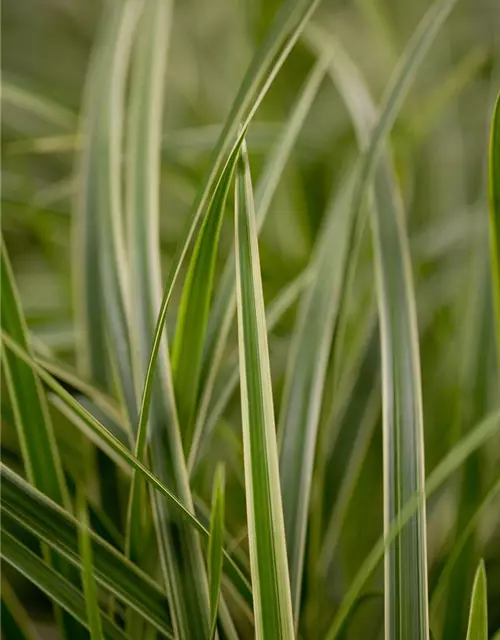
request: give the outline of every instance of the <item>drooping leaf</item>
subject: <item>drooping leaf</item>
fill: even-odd
[[[237,288],[238,332],[240,365],[241,399],[248,529],[256,630],[256,638],[294,638],[293,621],[280,488],[278,458],[264,307],[257,240],[257,234],[250,171],[244,145],[237,169],[235,200],[235,240]]]

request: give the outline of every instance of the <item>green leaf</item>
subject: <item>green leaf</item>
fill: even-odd
[[[477,569],[472,590],[471,602],[467,635],[467,640],[488,640],[488,635],[487,588],[486,574],[484,565],[484,561],[481,560]]]
[[[216,384],[216,379],[224,349],[236,310],[235,275],[234,256],[230,255],[226,261],[219,288],[209,319],[203,354],[200,387],[199,407],[196,416],[195,434],[189,457],[188,467],[191,471],[194,467],[199,449],[210,434],[208,413]],[[259,232],[264,223],[277,187],[287,162],[292,152],[304,122],[318,92],[325,74],[325,61],[321,60],[316,63],[305,82],[281,134],[269,154],[255,193],[257,227]]]
[[[144,382],[155,322],[161,302],[161,279],[159,241],[159,213],[160,161],[165,69],[170,28],[172,4],[163,0],[153,0],[144,6],[134,55],[131,84],[131,105],[128,124],[127,196],[129,235],[128,239],[132,290],[134,326],[133,335],[136,357],[133,363],[136,388],[139,394]],[[205,639],[209,631],[210,617],[207,574],[199,538],[194,530],[184,521],[172,517],[171,508],[157,494],[150,494],[159,556],[159,562],[171,609],[175,633],[180,637]],[[162,347],[157,376],[147,377],[146,383],[155,381],[151,415],[141,407],[138,424],[135,450],[137,459],[145,460],[148,425],[150,435],[149,460],[156,476],[177,495],[190,512],[194,509],[182,446],[181,435],[188,426],[178,420],[169,359],[167,339],[159,333]],[[127,549],[134,560],[142,561],[145,523],[149,520],[149,501],[145,499],[144,485],[139,474],[134,472],[129,500],[127,523]]]
[[[92,434],[98,447],[125,463],[127,467],[137,470],[157,492],[161,493],[169,502],[176,512],[186,520],[189,525],[205,536],[209,535],[207,530],[197,519],[190,510],[143,465],[140,461],[136,459],[122,443],[116,438],[91,414],[68,393],[52,376],[41,367],[22,349],[6,335],[1,331],[2,343],[24,362],[29,365],[39,377],[59,398],[62,404],[73,418],[73,424],[78,428],[83,430],[87,435]],[[251,601],[251,594],[249,585],[235,563],[225,550],[225,567],[230,578],[247,601]]]
[[[239,150],[237,147],[233,152],[217,186],[214,196],[209,206],[195,245],[184,286],[178,314],[177,326],[172,351],[172,372],[180,425],[185,454],[190,452],[193,433],[193,420],[196,408],[200,374],[201,370],[204,340],[212,291],[219,236],[227,198]]]
[[[174,286],[199,222],[203,215],[211,198],[218,180],[228,162],[232,151],[236,150],[241,143],[247,128],[268,90],[318,4],[320,0],[288,0],[280,9],[265,39],[253,58],[241,84],[214,150],[209,170],[202,184],[170,267],[156,324],[153,343],[149,360],[141,404],[139,425],[147,422],[154,383],[156,363],[160,350],[168,306]]]
[[[237,388],[239,383],[240,373],[238,364],[235,357],[235,363],[230,367],[228,372],[220,375],[220,381],[216,388],[221,390],[214,393],[208,409],[203,431],[204,437],[200,445],[199,452],[195,461],[195,469],[209,448],[210,436]],[[314,276],[313,271],[307,269],[296,278],[283,288],[273,301],[269,304],[266,313],[266,327],[268,335],[270,334],[286,312],[294,305],[301,294],[312,281]]]
[[[500,92],[495,105],[492,119],[489,154],[489,197],[490,215],[489,219],[490,223],[490,247],[493,290],[495,305],[495,314],[496,318],[495,331],[498,359],[498,367],[500,372]]]
[[[81,493],[78,506],[78,515],[80,523],[79,530],[79,548],[82,564],[82,578],[88,623],[90,634],[92,640],[103,640],[101,616],[99,609],[98,598],[98,593],[93,573],[92,543],[90,538],[88,520],[87,507],[83,495]]]
[[[83,626],[89,628],[86,612],[84,598],[79,590],[48,564],[26,547],[2,527],[1,534],[1,555],[3,559],[26,577]],[[128,638],[118,626],[109,618],[103,615],[102,620],[104,632],[109,639],[116,640],[124,640]]]
[[[328,209],[326,226],[312,258],[312,268],[317,275],[302,299],[291,343],[279,422],[280,444],[280,474],[293,606],[296,628],[298,623],[307,526],[317,434],[328,362],[343,283],[345,266],[350,247],[352,226],[352,179],[348,179],[345,185],[336,194]]]
[[[405,232],[401,197],[398,191],[390,158],[384,143],[385,137],[393,123],[419,64],[456,0],[446,0],[436,3],[428,10],[409,42],[390,81],[377,120],[375,108],[358,72],[344,54],[344,64],[337,67],[332,57],[332,69],[351,114],[361,146],[364,150],[354,194],[354,207],[356,214],[361,208],[370,179],[375,171],[374,185],[376,201],[371,209],[375,256],[382,356],[383,417],[384,433],[384,524],[386,532],[412,495],[424,492],[424,456],[420,368],[414,292],[407,236]],[[387,552],[385,579],[385,625],[387,637],[428,638],[428,621],[425,502],[421,501],[421,507],[408,522]],[[338,57],[343,54],[337,43],[333,48]],[[391,207],[379,208],[379,202],[389,203]],[[310,36],[314,46],[318,31]],[[377,169],[377,160],[380,155],[383,159]],[[349,73],[359,80],[352,83]]]
[[[336,640],[347,616],[360,595],[364,586],[373,573],[386,552],[403,527],[421,507],[422,499],[421,495],[416,494],[408,500],[403,509],[386,534],[379,539],[365,559],[353,580],[342,602],[326,636],[327,640]],[[485,444],[500,431],[500,410],[497,409],[468,432],[447,454],[428,477],[425,486],[425,498],[430,497],[475,451]]]
[[[79,544],[81,534],[82,524],[77,520],[27,483],[2,463],[1,467],[2,491],[2,529],[9,530],[9,524],[15,524],[31,532],[41,541],[57,552],[82,571],[83,565]],[[90,530],[87,534],[91,547],[93,562],[93,574],[96,581],[122,601],[132,607],[161,632],[170,636],[172,633],[166,597],[155,582],[134,565],[122,554]]]
[[[208,566],[211,621],[210,632],[210,640],[215,638],[217,627],[217,619],[222,577],[223,561],[224,511],[225,513],[225,476],[223,467],[217,467],[215,475],[213,489],[212,508],[210,522],[210,533],[207,562]]]
[[[13,640],[39,640],[39,636],[29,618],[28,614],[12,588],[5,577],[3,572],[1,579],[1,615],[0,620],[3,637]]]
[[[112,388],[114,382],[118,382],[119,394],[125,405],[130,423],[135,425],[137,409],[131,363],[132,359],[130,340],[130,306],[128,276],[124,252],[123,217],[121,191],[122,128],[125,82],[133,35],[140,5],[139,0],[106,1],[86,80],[82,138],[84,142],[77,172],[81,186],[78,195],[75,235],[76,274],[79,294],[75,302],[83,337],[78,350],[80,363],[84,371],[93,380],[105,388]],[[113,379],[114,368],[118,375]]]
[[[71,505],[45,397],[39,378],[29,365],[2,346],[2,366],[19,439],[25,472],[30,482],[58,504],[70,509]],[[2,336],[4,331],[25,349],[29,351],[28,334],[16,287],[3,238],[1,242],[1,316]],[[63,614],[59,621],[63,633],[69,637],[80,637],[82,631],[72,618]],[[69,578],[76,579],[75,574],[56,558],[56,568]]]
[[[16,424],[26,474],[32,484],[60,505],[70,508],[69,497],[55,440],[53,429],[48,410],[44,393],[37,376],[31,368],[12,353],[2,349],[2,363]],[[28,334],[4,241],[2,237],[1,252],[1,321],[2,331],[6,333],[29,353]]]
[[[235,240],[237,287],[238,333],[240,364],[241,402],[248,529],[256,631],[256,638],[290,639],[294,637],[292,611],[279,477],[278,458],[263,296],[258,251],[256,225],[250,171],[244,145],[237,170],[235,198]]]

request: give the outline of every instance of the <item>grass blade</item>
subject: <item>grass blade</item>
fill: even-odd
[[[446,0],[436,3],[428,10],[409,42],[389,83],[378,119],[368,93],[360,81],[356,84],[348,83],[349,78],[345,68],[334,68],[340,86],[344,88],[347,105],[350,110],[361,143],[365,148],[355,190],[354,209],[361,208],[370,177],[375,170],[378,157],[383,153],[383,160],[375,173],[376,199],[392,205],[383,211],[376,206],[372,210],[382,355],[384,446],[384,486],[385,506],[384,525],[387,532],[410,497],[423,492],[424,478],[423,432],[420,369],[415,304],[407,236],[405,232],[401,198],[395,186],[394,173],[383,141],[393,122],[418,66],[442,24],[454,5],[454,0]],[[385,621],[387,637],[428,638],[428,622],[425,502],[419,511],[412,517],[386,555]],[[358,75],[347,59],[351,73]],[[314,33],[311,38],[314,47]],[[340,50],[336,45],[337,56]]]
[[[32,582],[78,622],[85,627],[89,628],[86,612],[84,598],[80,591],[49,565],[31,551],[3,528],[1,532],[1,555],[4,560]],[[103,628],[107,638],[114,640],[124,640],[128,638],[119,627],[106,616],[103,616]]]
[[[204,347],[200,386],[199,408],[196,417],[195,433],[189,459],[190,471],[194,468],[199,449],[206,437],[210,433],[208,415],[210,404],[223,351],[236,311],[235,270],[234,257],[229,255],[221,279],[221,283],[210,315]],[[273,147],[267,160],[257,187],[255,195],[256,218],[258,231],[262,228],[278,184],[304,122],[318,92],[325,74],[325,61],[321,60],[314,67],[307,78],[281,134]]]
[[[422,496],[417,494],[410,498],[396,520],[392,523],[388,532],[382,537],[378,541],[367,556],[352,582],[351,586],[346,594],[326,636],[327,640],[336,640],[352,608],[358,599],[364,586],[376,568],[393,541],[399,534],[402,528],[421,507]],[[425,484],[425,497],[428,498],[441,487],[446,480],[476,451],[498,433],[500,429],[500,410],[497,409],[473,428],[447,454],[428,477]]]
[[[21,360],[13,353],[4,349],[2,344],[2,366],[13,412],[26,474],[30,482],[58,504],[70,510],[71,505],[45,396],[38,377],[29,365]],[[29,350],[27,326],[22,311],[5,244],[2,237],[1,246],[1,320],[2,332],[6,332],[25,349]],[[64,614],[60,617],[61,631],[71,637],[81,637],[82,630],[71,617]],[[55,558],[57,569],[69,578],[76,579],[76,575]]]
[[[487,640],[488,636],[487,596],[487,585],[485,568],[483,560],[479,564],[475,577],[472,591],[471,602],[467,635],[467,640]]]
[[[81,494],[78,509],[78,514],[80,522],[79,533],[79,550],[82,562],[82,578],[87,616],[91,639],[94,640],[101,640],[104,638],[102,628],[101,615],[99,610],[98,597],[98,593],[93,573],[93,564],[91,540],[89,534],[89,530],[87,508],[85,502],[85,498]]]
[[[203,432],[204,438],[201,443],[196,461],[197,465],[202,459],[209,447],[210,436],[236,390],[239,383],[240,373],[236,358],[234,364],[226,374],[220,375],[221,381],[217,386],[221,392],[213,394],[211,403],[208,407],[206,421]],[[305,270],[284,288],[269,305],[266,311],[266,327],[268,335],[271,333],[284,314],[295,304],[302,293],[315,277],[311,270]]]
[[[212,509],[210,523],[210,534],[208,552],[208,565],[211,621],[209,640],[215,638],[217,627],[217,619],[222,577],[223,559],[224,511],[225,513],[225,476],[223,467],[218,467],[215,476],[213,490]]]
[[[490,223],[490,248],[493,291],[493,295],[495,303],[495,331],[498,359],[498,367],[500,371],[500,92],[495,105],[492,119],[490,143],[489,158],[489,193],[490,215],[489,219]]]
[[[186,455],[190,452],[193,434],[193,420],[196,408],[203,353],[203,344],[207,323],[218,245],[219,235],[229,190],[239,149],[232,153],[231,159],[223,173],[205,217],[195,245],[181,299],[176,330],[172,352],[172,371],[180,424],[182,425],[182,438]]]
[[[311,262],[316,276],[302,300],[294,331],[289,357],[278,430],[281,438],[280,461],[280,474],[293,607],[296,627],[298,622],[307,526],[318,425],[328,362],[341,293],[352,228],[352,209],[351,205],[353,181],[349,179],[334,198],[327,214],[326,225]]]
[[[278,459],[263,297],[258,251],[256,225],[250,171],[244,145],[238,165],[235,198],[235,247],[236,257],[238,325],[245,475],[250,552],[256,631],[256,638],[293,638],[293,622],[280,489]]]
[[[115,437],[91,414],[70,395],[56,380],[33,360],[29,355],[1,331],[2,343],[24,362],[29,365],[44,383],[60,398],[61,402],[74,417],[74,424],[79,428],[85,428],[90,433],[94,434],[97,446],[108,452],[112,452],[129,467],[139,472],[153,488],[165,497],[178,514],[184,518],[198,532],[208,537],[208,531],[197,519],[189,509],[154,475]],[[235,563],[225,551],[225,568],[232,581],[238,586],[239,590],[247,601],[251,601],[251,594],[249,585]]]
[[[161,302],[161,280],[159,242],[159,202],[161,135],[165,70],[170,29],[172,2],[153,0],[144,6],[134,57],[128,132],[128,159],[127,168],[128,198],[129,252],[131,257],[132,295],[134,300],[135,340],[137,357],[134,363],[136,388],[140,393],[146,372],[154,326]],[[153,492],[151,500],[160,564],[172,613],[175,632],[179,637],[206,638],[209,631],[210,617],[207,576],[199,538],[189,524],[173,517],[170,507]],[[138,425],[135,451],[138,459],[144,461],[149,422],[150,458],[155,473],[164,486],[170,487],[188,509],[193,512],[193,504],[182,446],[181,432],[175,399],[166,336],[159,335],[162,347],[158,376],[146,377],[146,386],[150,381],[153,393],[151,416],[141,408]],[[144,513],[147,509],[141,496],[144,485],[140,475],[134,472],[129,500],[127,523],[127,548],[133,558],[139,560],[142,554],[140,545],[143,538]]]
[[[319,0],[288,0],[278,13],[264,41],[252,60],[243,80],[214,150],[210,167],[193,207],[167,277],[164,293],[155,327],[154,338],[148,365],[142,398],[139,425],[147,423],[154,382],[154,373],[162,339],[168,306],[176,280],[199,222],[213,193],[215,186],[231,152],[238,148],[249,124],[267,92],[319,2]]]
[[[2,490],[2,528],[9,531],[9,524],[28,531],[45,544],[72,563],[81,571],[83,567],[79,545],[82,527],[81,523],[27,483],[2,463],[1,468]],[[117,597],[116,598],[132,607],[161,632],[168,635],[172,633],[166,597],[155,582],[135,566],[122,554],[93,532],[89,530],[88,535],[91,546],[93,561],[93,574],[97,583]]]

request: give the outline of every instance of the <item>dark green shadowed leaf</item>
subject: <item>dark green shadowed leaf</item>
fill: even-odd
[[[237,169],[235,200],[235,236],[239,354],[240,360],[241,399],[247,514],[256,632],[257,639],[290,639],[294,637],[292,611],[280,486],[277,448],[263,297],[258,250],[256,225],[250,171],[244,145]]]
[[[209,319],[203,352],[202,369],[200,375],[200,391],[193,444],[189,453],[189,466],[190,472],[194,468],[200,447],[205,446],[211,432],[209,415],[211,404],[217,404],[213,397],[221,360],[236,311],[235,274],[234,255],[229,255],[222,274],[218,292],[215,298]],[[291,155],[300,132],[324,78],[326,65],[326,60],[321,60],[316,63],[305,82],[281,134],[270,152],[256,189],[255,200],[257,227],[260,233],[284,169]]]
[[[1,584],[1,609],[0,622],[2,633],[2,637],[12,640],[41,640],[34,626],[31,622],[28,614],[4,575],[2,575]]]
[[[214,639],[217,628],[217,619],[222,577],[223,561],[223,547],[224,525],[225,501],[225,475],[223,467],[217,467],[213,487],[212,508],[210,522],[210,534],[208,550],[208,563],[210,606],[211,615],[210,640]]]
[[[485,568],[482,560],[477,569],[472,590],[471,601],[467,634],[467,640],[488,640],[488,623],[487,600],[487,585]]]
[[[89,628],[86,611],[85,600],[80,590],[58,573],[47,563],[26,547],[2,527],[1,534],[1,555],[4,560],[22,574],[48,596],[81,625]],[[102,621],[105,635],[112,640],[125,640],[129,637],[107,616],[103,616]]]
[[[500,372],[500,95],[499,93],[495,106],[492,120],[491,131],[489,157],[489,186],[490,222],[490,245],[492,278],[496,317],[495,326],[495,334],[498,357],[498,369]]]
[[[82,564],[82,578],[88,623],[90,634],[92,640],[101,640],[104,638],[102,628],[101,615],[99,609],[98,596],[98,592],[93,573],[93,567],[92,546],[89,531],[87,508],[83,494],[80,493],[78,507],[78,517],[80,522],[79,533],[79,548]]]

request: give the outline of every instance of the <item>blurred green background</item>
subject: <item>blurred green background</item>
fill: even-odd
[[[426,59],[391,135],[406,210],[417,295],[424,406],[426,469],[431,470],[460,435],[498,403],[498,381],[495,368],[488,256],[486,170],[489,125],[493,102],[500,83],[500,3],[496,0],[460,0]],[[2,229],[31,331],[61,359],[74,363],[73,281],[72,273],[74,192],[78,121],[87,66],[102,7],[98,0],[3,0],[2,23]],[[161,255],[167,269],[216,138],[247,66],[280,3],[274,0],[183,0],[175,3],[167,69],[161,195]],[[266,303],[307,266],[331,194],[358,151],[350,118],[332,82],[325,79],[283,177],[259,241]],[[360,68],[377,103],[402,50],[429,3],[425,0],[325,0],[312,21],[338,37]],[[323,598],[329,603],[318,624],[319,635],[364,557],[382,532],[382,436],[378,416],[368,450],[349,508]],[[248,135],[253,175],[257,180],[266,152],[270,149],[315,58],[305,42],[299,41],[257,114]],[[245,521],[241,468],[234,461],[238,449],[239,411],[236,397],[218,425],[208,457],[227,459],[229,471],[227,506],[228,529],[237,535]],[[430,593],[455,539],[457,479],[428,504]],[[477,526],[477,557],[485,557],[489,591],[490,631],[500,628],[500,502],[497,498],[484,513]],[[373,306],[373,276],[369,249],[361,262],[348,314],[343,367],[348,371],[350,349]],[[278,407],[294,318],[293,310],[279,323],[270,340],[270,355]],[[350,629],[349,638],[376,637],[382,627],[382,600],[375,597],[360,608]],[[498,439],[480,454],[473,479],[479,493],[485,492],[500,467],[500,443]],[[2,398],[2,456],[14,465],[18,459],[18,447]],[[377,352],[368,366],[372,376],[356,387],[356,402],[363,407],[372,390],[379,365]],[[78,444],[64,438],[64,421],[58,417],[63,457],[79,468]],[[223,224],[219,257],[221,265],[232,248],[233,234],[231,215]],[[48,607],[32,588],[21,582],[29,606],[42,618]],[[328,487],[334,497],[343,453],[340,445],[331,461]],[[195,490],[207,500],[211,489],[201,467]],[[322,424],[328,423],[334,393],[327,393]],[[381,569],[372,582],[375,593],[381,590]],[[175,326],[175,300],[167,322]]]

